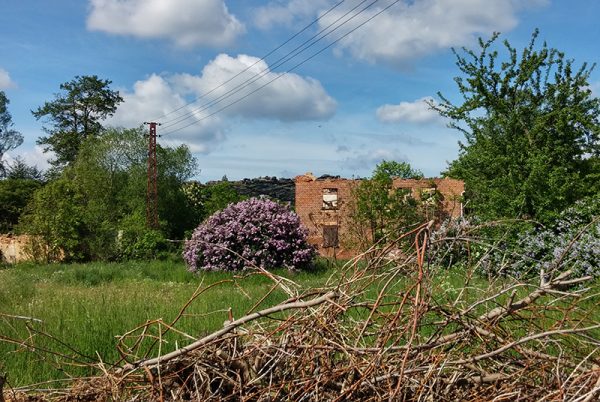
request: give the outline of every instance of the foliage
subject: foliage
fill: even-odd
[[[207,217],[213,215],[214,213],[223,209],[229,205],[235,203],[242,201],[247,198],[238,193],[230,181],[219,181],[221,182],[211,183],[205,187],[205,201],[203,206],[204,212],[204,216]]]
[[[589,163],[588,156],[598,156],[600,149],[600,99],[593,97],[589,87],[589,78],[593,68],[584,63],[578,68],[563,53],[544,44],[540,48],[535,44],[539,32],[535,30],[529,45],[520,54],[505,40],[506,57],[499,57],[499,52],[493,49],[497,34],[486,42],[480,39],[480,52],[464,49],[464,55],[455,51],[458,67],[463,76],[455,79],[463,99],[460,103],[455,104],[438,92],[441,103],[432,107],[451,120],[450,126],[462,132],[466,141],[460,144],[460,156],[450,164],[447,175],[464,180],[472,212],[485,219],[530,217],[547,223],[559,212],[589,192],[585,176],[599,173],[597,164]]]
[[[297,215],[285,207],[270,200],[252,198],[229,206],[223,210],[214,214],[195,230],[190,240],[186,241],[184,249],[184,258],[190,271],[209,270],[237,271],[253,265],[269,269],[284,267],[291,269],[302,269],[308,267],[315,255],[315,249],[307,243],[307,231],[301,224]]]
[[[146,145],[142,129],[110,129],[101,137],[89,138],[82,146],[78,157],[61,175],[59,179],[51,182],[47,186],[53,194],[68,185],[71,197],[61,197],[60,204],[46,196],[36,197],[23,220],[21,230],[26,233],[36,235],[64,249],[66,260],[109,260],[133,258],[157,257],[151,252],[153,244],[155,253],[165,249],[164,236],[180,236],[189,226],[189,215],[181,189],[182,183],[195,168],[195,162],[185,145],[174,149],[159,147],[160,156],[159,177],[159,214],[161,218],[161,236],[147,228],[145,223],[146,195]],[[63,222],[57,218],[69,213],[70,220]],[[50,223],[63,226],[57,231],[53,226],[47,227]]]
[[[10,232],[17,224],[27,204],[32,200],[34,192],[42,186],[40,181],[27,178],[8,178],[0,181],[0,232]]]
[[[0,178],[7,172],[3,162],[3,157],[6,152],[17,147],[22,144],[23,140],[22,134],[12,128],[13,124],[11,114],[8,112],[7,107],[9,101],[4,92],[0,90]]]
[[[87,254],[85,238],[87,230],[84,220],[86,210],[84,196],[77,183],[67,178],[61,178],[47,184],[36,191],[33,196],[33,200],[27,207],[22,217],[23,223],[19,228],[32,236],[30,255],[38,261],[43,262],[57,261],[63,259],[67,261],[77,261],[85,259]]]
[[[410,225],[421,222],[423,218],[418,203],[412,196],[410,189],[392,188],[393,177],[412,178],[422,177],[421,173],[412,169],[408,163],[389,162],[384,161],[377,165],[371,178],[362,180],[353,192],[352,219],[354,228],[367,228],[368,234],[360,236],[371,240],[364,245],[368,248],[370,241],[378,242],[386,236],[393,238],[400,235]]]
[[[389,180],[393,178],[414,179],[422,179],[424,174],[420,171],[411,167],[409,163],[405,162],[389,161],[384,160],[375,167],[372,176],[373,179]]]
[[[572,270],[574,275],[579,276],[591,275],[600,278],[600,194],[582,199],[563,211],[551,225],[543,226],[530,221],[513,221],[480,223],[476,218],[447,220],[433,232],[431,237],[430,260],[433,264],[449,267],[456,264],[468,264],[472,261],[477,261],[480,272],[489,276],[508,275],[519,278],[529,278],[543,273],[552,277],[567,269]]]
[[[204,185],[194,181],[183,184],[183,191],[190,209],[194,211],[197,222],[200,222],[231,204],[244,200],[247,198],[239,194],[230,181],[221,181],[208,183]]]
[[[36,119],[43,119],[52,125],[43,128],[48,137],[41,137],[37,143],[45,146],[44,151],[52,151],[57,158],[50,162],[55,166],[60,167],[75,161],[80,148],[86,139],[99,136],[104,129],[101,123],[102,120],[114,114],[118,105],[123,99],[118,92],[110,89],[111,80],[102,80],[94,76],[77,76],[72,80],[60,85],[62,93],[56,94],[54,100],[47,102],[32,113]]]
[[[44,175],[42,171],[35,166],[31,166],[26,163],[22,158],[18,156],[8,167],[7,171],[6,178],[11,179],[29,179],[38,181],[42,181]]]
[[[467,264],[470,256],[474,252],[473,248],[479,247],[476,242],[471,242],[472,238],[477,232],[478,227],[472,217],[468,219],[461,217],[457,219],[451,218],[442,221],[440,225],[431,232],[428,258],[430,263],[443,267],[451,267],[457,264]]]
[[[515,247],[509,248],[507,253],[500,250],[493,250],[484,262],[483,267],[486,271],[492,274],[503,273],[519,277],[544,274],[553,277],[557,271],[568,269],[573,270],[574,274],[578,276],[592,275],[600,278],[600,194],[580,200],[562,212],[552,226],[536,227],[520,234]]]
[[[143,229],[138,231],[126,230],[125,229],[123,237],[119,241],[121,253],[121,258],[125,260],[150,260],[167,254],[169,248],[163,233],[157,230],[145,230]]]
[[[27,204],[32,200],[34,192],[42,186],[42,172],[34,166],[30,166],[25,163],[22,158],[18,157],[7,166],[5,179],[0,181],[0,233],[5,232],[12,232],[16,226]]]

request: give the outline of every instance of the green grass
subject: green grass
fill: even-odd
[[[21,265],[0,269],[0,338],[0,372],[6,372],[11,386],[25,385],[75,375],[79,376],[92,374],[91,370],[75,363],[66,366],[64,357],[42,352],[45,349],[74,356],[83,363],[102,361],[108,363],[119,361],[115,336],[121,335],[150,320],[162,319],[166,324],[172,321],[200,285],[204,288],[223,282],[204,293],[193,302],[178,323],[177,328],[194,337],[199,337],[222,327],[230,308],[236,319],[245,314],[273,287],[273,282],[263,276],[213,272],[204,272],[198,275],[187,272],[183,263],[175,261],[100,263],[62,265]],[[441,270],[433,275],[432,294],[438,305],[451,305],[464,285],[465,269]],[[296,281],[304,290],[323,286],[329,277],[339,274],[338,266],[321,259],[314,272],[291,273],[280,269],[276,273]],[[475,275],[457,308],[463,308],[475,301],[489,296],[509,282],[500,279],[492,285],[485,279]],[[597,295],[581,302],[578,314],[589,314],[586,320],[600,322],[598,303],[600,280],[596,280],[591,293]],[[397,302],[399,295],[409,287],[404,275],[400,274],[389,288],[383,302]],[[476,316],[506,302],[507,295],[480,305],[471,315]],[[435,312],[422,321],[421,335],[426,337],[437,329],[431,324],[440,318]],[[282,291],[274,291],[257,308],[271,306],[288,298]],[[183,341],[182,336],[171,331],[165,338],[168,342],[162,347],[171,350]],[[367,287],[364,297],[373,301],[387,277],[382,277],[380,282]],[[539,325],[548,327],[561,318],[559,312],[548,311]],[[38,349],[33,351],[5,341],[9,339],[29,339]],[[353,309],[346,320],[364,320],[370,313],[365,309]],[[37,318],[43,322],[22,320],[8,315]],[[524,296],[530,289],[520,288],[516,298]],[[151,342],[147,342],[140,349],[141,354]],[[516,324],[514,330],[526,331]],[[77,356],[69,347],[82,354]],[[545,305],[545,300],[540,301],[540,307]]]
[[[0,315],[0,336],[13,339],[23,339],[33,336],[36,347],[72,354],[65,346],[41,333],[50,334],[89,358],[79,357],[84,362],[101,359],[105,362],[116,362],[119,357],[115,347],[116,337],[148,321],[161,318],[165,322],[171,322],[201,283],[204,288],[220,281],[231,281],[213,288],[194,301],[178,324],[180,330],[197,337],[221,327],[228,316],[227,310],[231,307],[234,317],[241,317],[273,286],[273,282],[263,276],[253,275],[242,278],[239,274],[212,272],[195,275],[187,272],[182,262],[130,262],[112,264],[100,263],[40,266],[36,265],[22,265],[0,270]],[[0,341],[0,371],[7,372],[12,386],[65,377],[65,373],[58,369],[60,357],[34,351],[25,352],[21,346]],[[276,273],[289,277],[305,288],[317,287],[326,281],[332,271],[322,267],[312,273],[292,273],[282,270]],[[260,308],[278,303],[287,297],[282,291],[275,291],[263,301]],[[85,375],[90,373],[89,369],[73,366],[67,368],[68,374]],[[44,321],[39,323],[9,317],[5,315],[32,317]],[[181,337],[171,333],[167,338],[173,346]]]

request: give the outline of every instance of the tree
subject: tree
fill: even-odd
[[[61,84],[60,88],[64,93],[55,94],[55,99],[44,104],[32,113],[36,119],[43,119],[52,125],[48,127],[44,127],[44,131],[50,135],[40,138],[36,143],[45,146],[44,152],[53,151],[57,158],[50,162],[55,166],[61,167],[74,161],[83,142],[88,138],[100,135],[103,129],[101,121],[106,118],[113,115],[118,105],[123,99],[118,92],[108,88],[112,81],[100,79],[95,76],[77,76],[71,81]]]
[[[0,178],[6,173],[6,167],[4,166],[3,159],[4,153],[21,145],[23,141],[23,136],[16,130],[12,129],[13,123],[11,114],[8,112],[7,107],[9,101],[4,92],[0,90]]]
[[[31,253],[36,261],[49,262],[62,260],[69,261],[79,261],[87,259],[89,255],[86,238],[88,229],[84,221],[86,210],[84,194],[75,182],[65,177],[61,177],[49,183],[34,193],[32,202],[28,204],[21,220],[20,231],[32,235]]]
[[[17,224],[26,206],[31,200],[35,191],[42,186],[42,172],[35,167],[27,165],[19,156],[15,161],[8,166],[6,170],[6,176],[4,180],[0,180],[0,233],[13,231]]]
[[[465,143],[461,142],[459,157],[450,164],[446,175],[464,180],[471,210],[484,219],[525,217],[549,222],[559,212],[589,192],[587,175],[596,174],[598,165],[589,158],[600,154],[600,100],[592,95],[588,83],[593,67],[584,63],[578,68],[561,52],[546,45],[536,46],[538,33],[536,29],[528,46],[519,53],[505,40],[504,45],[506,57],[500,58],[498,50],[492,50],[498,34],[486,42],[480,39],[478,52],[464,49],[462,55],[455,51],[458,68],[464,76],[454,78],[463,100],[455,104],[438,92],[441,103],[430,105],[451,120],[450,126],[464,133]]]
[[[34,199],[22,220],[21,231],[42,237],[51,251],[58,247],[64,250],[65,258],[73,260],[110,260],[134,257],[146,257],[155,252],[164,238],[182,237],[185,231],[193,228],[197,223],[190,219],[191,213],[186,207],[182,184],[194,172],[195,162],[186,146],[168,148],[158,147],[159,159],[159,215],[161,219],[161,231],[148,230],[145,223],[146,197],[146,171],[147,147],[143,129],[109,129],[100,137],[89,137],[82,145],[78,156],[61,174],[59,178],[51,182],[35,194]],[[65,192],[64,196],[59,195],[61,191]]]
[[[358,240],[362,242],[362,248],[369,247],[373,242],[377,242],[388,236],[393,240],[395,236],[402,234],[409,225],[422,222],[423,218],[417,202],[412,196],[410,190],[397,188],[393,188],[393,177],[408,178],[422,178],[422,173],[413,169],[407,162],[383,161],[376,166],[370,179],[362,180],[353,193],[352,217],[353,227],[361,232],[357,234]],[[362,233],[363,229],[367,229],[367,233]]]
[[[423,173],[420,171],[412,168],[409,163],[405,162],[389,161],[384,160],[376,166],[372,175],[373,178],[380,178],[386,180],[390,180],[394,178],[413,179],[419,179],[423,178]]]
[[[6,178],[9,179],[29,179],[39,181],[43,180],[43,173],[40,169],[35,166],[31,166],[26,163],[21,157],[17,156],[14,161],[7,169]]]
[[[0,233],[11,232],[17,224],[26,206],[31,200],[35,191],[43,185],[40,181],[28,178],[7,178],[4,180],[0,180]]]
[[[215,213],[225,208],[229,205],[246,199],[246,197],[240,195],[231,182],[227,181],[220,181],[208,183],[203,185],[195,181],[184,183],[183,188],[188,208],[194,212],[195,220],[199,223]]]

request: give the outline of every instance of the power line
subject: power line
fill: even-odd
[[[274,62],[274,64],[268,67],[225,92],[225,93],[189,112],[170,120],[164,121],[163,124],[166,128],[172,127],[194,116],[196,113],[204,111],[239,92],[266,75],[275,68],[280,67],[304,52],[326,37],[330,35],[338,29],[359,15],[378,1],[376,0],[357,13],[328,32],[326,31],[343,19],[363,4],[369,0],[362,0],[361,2],[307,40]],[[204,95],[205,96],[213,92],[240,75],[262,60],[259,60],[216,88]],[[325,34],[321,36],[322,32],[326,32]]]
[[[304,64],[346,37],[372,20],[402,0],[396,0],[387,6],[379,11],[357,26],[325,47],[316,52],[306,59],[297,64],[287,71],[281,74],[247,94],[242,97],[199,119],[189,124],[167,132],[163,136],[169,135],[198,123],[234,105],[247,98],[253,94],[259,91],[263,88]]]
[[[152,121],[154,121],[166,117],[194,103],[219,89],[256,65],[283,47],[304,32],[342,4],[346,0],[341,0],[315,19],[310,23],[290,37],[285,41],[274,49],[267,53],[254,63],[211,90],[188,103],[162,115]]]
[[[272,68],[280,67],[298,56],[317,44],[321,40],[330,35],[349,22],[363,13],[379,0],[374,0],[358,12],[351,16],[341,23],[330,30],[329,29],[369,0],[363,0],[351,9],[314,35],[281,58],[272,66],[263,70],[259,73],[230,89],[220,96],[181,116],[164,123],[165,128],[173,127],[186,120],[195,116],[195,114],[206,110],[237,94],[269,73]],[[341,38],[340,38],[332,43],[337,43]],[[267,84],[274,81],[270,80]],[[297,64],[294,68],[298,68]],[[253,90],[251,93],[257,92]],[[347,36],[347,34],[341,37]],[[260,89],[265,86],[261,86]]]

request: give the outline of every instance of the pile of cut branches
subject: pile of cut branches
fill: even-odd
[[[463,286],[457,287],[440,280],[447,273],[427,264],[427,245],[430,225],[425,224],[406,234],[416,238],[412,254],[402,253],[401,261],[389,257],[395,243],[369,251],[367,260],[360,258],[351,261],[322,288],[303,292],[290,280],[262,271],[273,280],[273,289],[283,289],[290,297],[281,304],[260,310],[256,307],[241,318],[228,317],[222,329],[201,338],[181,334],[191,340],[186,346],[166,351],[162,336],[169,331],[178,331],[177,323],[149,322],[122,336],[118,345],[123,359],[112,367],[100,365],[99,375],[93,378],[75,379],[69,388],[30,392],[26,389],[4,391],[4,398],[9,401],[44,400],[211,401],[337,401],[350,400],[453,401],[460,400],[501,401],[596,401],[600,399],[600,325],[588,307],[600,305],[599,289],[588,288],[592,277],[576,277],[560,260],[535,283],[505,279],[491,280],[482,286],[472,270],[465,269]],[[182,314],[207,289],[199,289],[182,310]],[[141,351],[141,344],[152,346]]]

